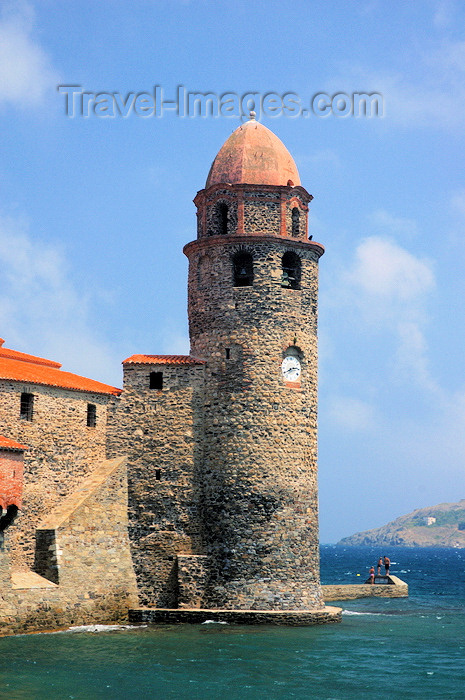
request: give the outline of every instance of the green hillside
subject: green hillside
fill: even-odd
[[[395,546],[437,546],[465,548],[465,499],[455,503],[445,503],[430,507],[419,509],[407,515],[402,516],[382,527],[361,532],[340,540],[337,544],[353,546],[358,545]]]

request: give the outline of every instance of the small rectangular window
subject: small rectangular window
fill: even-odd
[[[161,480],[161,469],[156,469],[155,472],[155,479],[157,480]]]
[[[22,393],[20,401],[20,418],[28,421],[32,421],[33,415],[33,408],[34,398],[33,394],[27,393]]]
[[[93,404],[87,404],[87,426],[90,427],[96,427],[96,406]]]
[[[225,359],[230,359],[230,348],[225,348]]]
[[[161,390],[163,389],[163,372],[151,372],[150,375],[149,381],[149,385],[150,389]]]

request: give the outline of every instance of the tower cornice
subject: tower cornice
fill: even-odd
[[[298,195],[308,204],[313,200],[313,196],[301,185],[276,185],[254,184],[240,183],[236,184],[226,183],[218,183],[198,191],[193,201],[197,208],[204,201],[207,196],[212,196],[218,191],[225,191],[230,190],[232,194],[236,192],[266,192],[270,193],[275,192],[280,195],[285,193],[289,198],[293,194]]]
[[[306,240],[308,233],[308,222],[309,204],[313,198],[301,185],[295,186],[290,182],[286,185],[269,184],[227,183],[218,183],[199,191],[194,200],[197,210],[197,225],[198,238],[213,237],[220,235],[273,235],[279,238],[291,236],[300,240]]]
[[[214,236],[206,237],[192,241],[184,246],[183,251],[185,255],[189,258],[191,253],[204,249],[208,249],[218,245],[235,247],[240,244],[273,243],[280,242],[285,246],[300,249],[313,249],[319,258],[324,254],[325,250],[323,245],[312,240],[300,240],[286,236],[277,236],[252,233],[247,235],[242,235]]]

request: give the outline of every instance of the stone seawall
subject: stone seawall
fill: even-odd
[[[133,623],[154,624],[178,624],[182,623],[201,624],[207,621],[222,622],[244,625],[256,625],[260,624],[288,626],[307,626],[341,621],[342,608],[327,606],[317,610],[292,610],[280,611],[272,610],[194,609],[157,609],[143,608],[129,611],[129,621]]]
[[[403,597],[408,597],[408,585],[400,579],[391,575],[390,578],[393,583],[389,584],[378,584],[374,585],[370,584],[322,585],[323,598],[325,602],[351,600],[368,597],[388,597],[392,598]]]

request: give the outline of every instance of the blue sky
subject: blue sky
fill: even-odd
[[[460,1],[388,2],[268,1],[226,2],[79,0],[2,3],[0,21],[0,332],[7,346],[60,361],[67,370],[121,386],[121,361],[133,353],[188,353],[186,306],[187,263],[181,247],[196,236],[193,197],[204,185],[209,166],[225,139],[240,124],[240,118],[180,117],[169,111],[161,117],[66,117],[64,96],[57,92],[57,85],[80,85],[87,92],[150,93],[157,84],[171,100],[180,84],[190,92],[296,93],[306,105],[316,93],[380,92],[384,97],[384,117],[263,117],[262,121],[282,139],[296,160],[304,187],[316,197],[311,205],[310,234],[327,248],[320,264],[320,352],[319,467],[321,540],[329,543],[356,531],[378,526],[413,509],[465,497],[465,319],[463,315],[465,246],[464,120],[465,88],[465,6]]]

